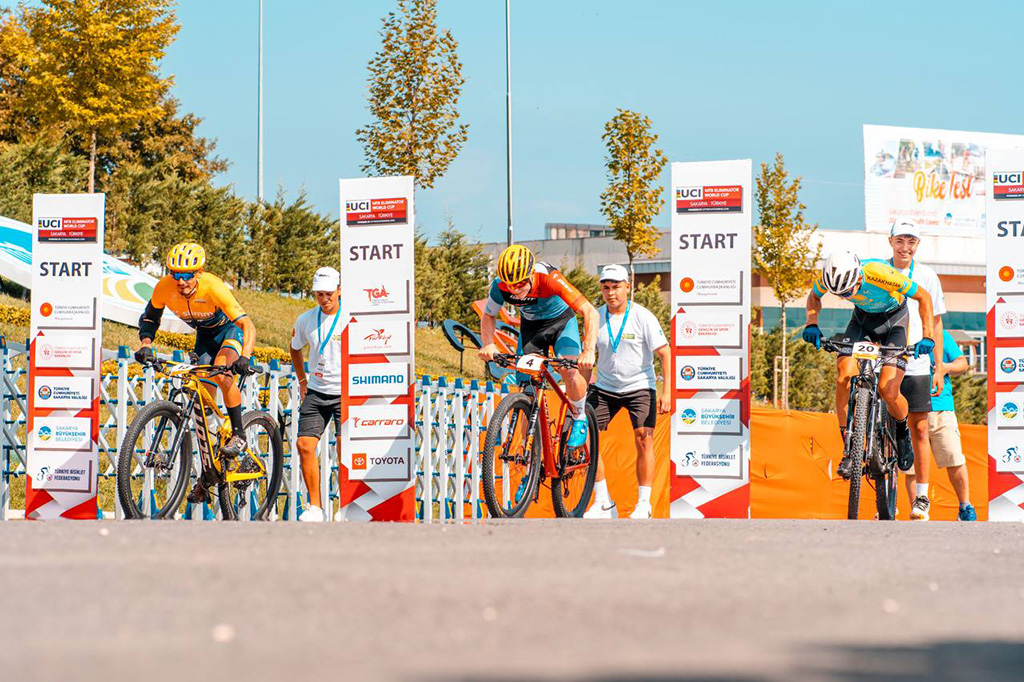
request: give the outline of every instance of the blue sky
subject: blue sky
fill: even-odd
[[[513,173],[516,237],[541,238],[545,222],[603,222],[598,198],[605,185],[603,126],[620,106],[648,114],[670,161],[752,158],[756,166],[782,151],[791,170],[803,176],[808,218],[826,228],[863,228],[862,124],[872,123],[1024,134],[1021,89],[1013,78],[1019,58],[1019,29],[1024,12],[1020,3],[906,2],[705,2],[512,0]],[[270,196],[282,185],[291,199],[301,187],[320,212],[338,215],[337,178],[359,176],[363,155],[353,131],[370,120],[366,107],[366,64],[379,46],[380,19],[396,6],[393,1],[265,0],[265,189]],[[450,216],[457,228],[485,242],[506,237],[504,0],[439,0],[439,23],[456,37],[467,80],[459,108],[471,128],[463,152],[434,188],[417,194],[417,221],[427,234],[436,234]],[[249,198],[256,193],[257,0],[181,0],[177,10],[182,29],[162,65],[185,108],[204,118],[200,133],[218,140],[218,151],[232,166],[219,180]],[[668,226],[667,209],[655,223]]]

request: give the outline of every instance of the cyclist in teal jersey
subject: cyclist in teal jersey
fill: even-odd
[[[914,347],[914,357],[931,352],[934,346],[932,300],[928,292],[882,260],[872,259],[860,260],[855,254],[840,250],[827,258],[806,300],[807,323],[803,333],[803,340],[820,348],[822,333],[817,323],[824,293],[832,293],[851,302],[855,306],[849,323],[840,340],[844,343],[867,341],[886,346],[903,346],[907,344],[908,323],[909,317],[906,304],[908,298],[918,301],[924,336]],[[913,450],[910,431],[907,426],[908,404],[900,389],[906,366],[906,355],[886,357],[879,378],[879,392],[887,406],[887,410],[897,423],[896,433],[900,468],[905,471],[913,465]],[[836,413],[844,443],[846,439],[847,410],[851,380],[859,370],[858,364],[847,351],[837,359]],[[845,452],[837,473],[846,480],[851,475],[852,459]]]

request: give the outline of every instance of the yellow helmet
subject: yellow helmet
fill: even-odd
[[[524,281],[531,277],[534,271],[535,257],[529,248],[521,245],[512,245],[504,249],[498,258],[497,273],[500,280],[507,284],[513,285]]]
[[[206,256],[204,248],[196,242],[181,242],[173,247],[169,251],[166,262],[167,268],[172,271],[181,272],[193,272],[203,268],[206,261]]]

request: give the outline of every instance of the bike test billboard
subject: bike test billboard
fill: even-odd
[[[750,400],[749,391],[749,352],[752,173],[750,160],[672,163],[671,204],[671,275],[673,411],[670,456],[670,516],[677,518],[749,517]]]
[[[408,176],[340,180],[341,234],[341,304],[342,384],[341,465],[338,470],[342,515],[348,520],[413,520],[415,516],[414,461],[415,320],[414,303],[414,178]]]
[[[991,188],[986,175],[993,167],[986,157],[986,149],[1024,147],[1024,136],[1000,134],[873,125],[865,125],[863,129],[865,174],[865,218],[867,231],[887,231],[895,220],[912,220],[926,232],[940,234],[981,234],[985,231],[987,201]]]
[[[1024,521],[1024,510],[1020,506],[1024,499],[1024,420],[1021,416],[1024,405],[1024,148],[1011,149],[988,149],[985,181],[987,194],[986,219],[986,264],[988,448],[989,452],[989,521]]]
[[[94,520],[97,516],[97,487],[100,371],[102,340],[103,259],[105,201],[104,194],[57,195],[37,194],[33,197],[30,356],[27,392],[27,456],[26,519],[76,518]]]

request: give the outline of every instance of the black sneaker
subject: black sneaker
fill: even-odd
[[[838,475],[845,480],[849,480],[853,476],[854,461],[853,457],[845,454],[839,465],[837,471]]]
[[[235,433],[220,449],[221,456],[229,458],[236,458],[242,453],[246,446],[246,443],[243,437]]]
[[[909,470],[914,465],[914,454],[911,435],[908,427],[904,424],[900,425],[898,424],[896,428],[897,461],[899,469],[904,472]]]
[[[188,494],[187,499],[188,503],[197,504],[207,502],[209,498],[206,488],[201,481],[197,481]]]

